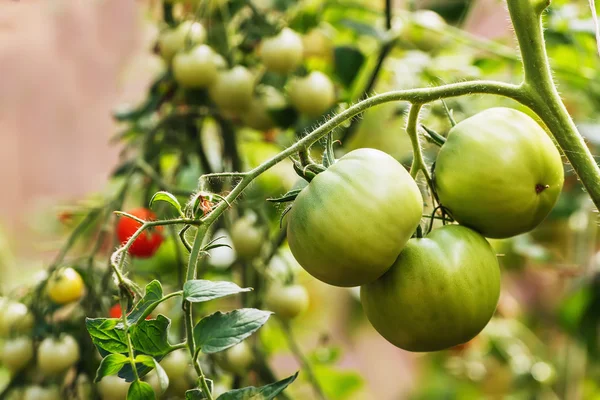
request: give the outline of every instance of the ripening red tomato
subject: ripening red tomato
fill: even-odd
[[[115,319],[121,318],[122,315],[121,308],[120,304],[116,303],[118,304],[113,305],[109,311],[109,317],[112,318],[117,318]],[[146,320],[152,319],[151,318],[151,316],[149,314],[146,318]]]
[[[162,227],[159,226],[143,232],[138,236],[129,249],[129,253],[133,256],[140,258],[148,258],[153,256],[163,242]],[[117,226],[117,235],[121,244],[125,244],[141,225],[138,221],[125,217],[121,217]],[[130,214],[147,221],[156,219],[156,215],[150,210],[146,208],[137,208],[127,212]]]

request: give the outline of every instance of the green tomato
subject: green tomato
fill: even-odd
[[[187,41],[192,44],[196,44],[203,43],[206,38],[206,32],[204,28],[200,23],[191,21],[185,21],[174,28],[169,28],[161,32],[158,39],[158,46],[161,54],[165,60],[170,61],[176,53],[184,49]]]
[[[419,224],[423,210],[421,194],[415,182],[403,166],[386,153],[373,149],[359,149],[348,153],[325,171],[318,174],[301,192],[294,202],[288,217],[287,237],[292,254],[303,268],[317,279],[332,285],[346,287],[357,286],[374,281],[390,268]]]
[[[446,38],[442,31],[446,28],[446,22],[440,15],[433,11],[429,10],[418,10],[413,13],[410,20],[405,22],[401,29],[400,35],[404,40],[422,51],[431,51],[437,49],[445,42]]]
[[[45,387],[34,385],[35,386],[30,386],[25,389],[23,395],[22,400],[60,400],[64,397],[61,396],[60,389],[56,386]]]
[[[384,338],[399,348],[414,352],[437,351],[468,342],[484,328],[491,318],[496,308],[500,292],[500,271],[495,253],[484,237],[469,228],[457,225],[447,225],[431,232],[427,237],[420,239],[411,239],[388,272],[377,280],[361,287],[361,302],[369,321]]]
[[[301,63],[303,56],[303,44],[302,39],[299,34],[288,28],[284,28],[275,36],[263,40],[260,46],[259,52],[260,58],[267,69],[282,74],[286,74],[295,70]]]
[[[309,305],[309,296],[307,291],[304,286],[296,284],[297,285],[282,286],[277,284],[271,287],[267,293],[265,299],[265,308],[275,313],[275,315],[284,320],[289,320],[294,318],[306,311]]]
[[[173,62],[173,72],[175,80],[182,86],[188,88],[206,88],[216,80],[218,72],[216,56],[213,50],[207,45],[202,44],[196,46],[188,52],[181,52],[175,55]]]
[[[321,115],[335,104],[336,98],[335,89],[334,85],[328,76],[318,71],[314,71],[303,78],[297,78],[290,83],[288,90],[288,95],[291,103],[298,111],[311,117],[317,117]]]
[[[79,361],[80,355],[79,345],[73,336],[67,334],[58,338],[48,337],[41,342],[38,348],[37,367],[45,375],[55,375],[65,371]]]
[[[489,238],[506,238],[532,230],[548,215],[559,197],[564,179],[563,165],[560,155],[549,136],[532,118],[517,110],[506,108],[491,108],[462,121],[450,130],[447,141],[441,148],[435,166],[435,185],[441,203],[457,222],[472,228]]]
[[[191,360],[188,352],[184,349],[180,349],[172,352],[167,355],[160,363],[169,378],[175,379],[179,377],[183,376],[187,374],[188,370],[193,368],[191,365]]]
[[[264,231],[261,227],[256,225],[256,219],[249,216],[245,216],[240,218],[232,225],[230,234],[234,249],[238,257],[243,260],[251,260],[259,255],[263,245],[266,240],[266,236]]]
[[[0,335],[5,336],[9,335],[11,333],[28,333],[32,330],[34,322],[34,318],[25,304],[6,299],[0,306]]]
[[[219,73],[215,82],[209,89],[209,94],[211,98],[218,107],[225,110],[232,111],[242,112],[250,106],[253,97],[254,85],[254,78],[251,72],[244,67],[238,65],[229,70],[226,70]]]
[[[2,356],[0,360],[0,363],[13,373],[19,371],[29,364],[29,362],[33,359],[34,353],[34,346],[31,338],[23,336],[24,337],[19,337],[5,341],[2,347]]]
[[[131,383],[127,382],[123,379],[116,375],[104,376],[97,385],[98,391],[102,400],[126,400],[128,392]]]
[[[245,374],[252,364],[254,360],[254,357],[250,348],[246,342],[241,342],[231,347],[222,353],[220,358],[218,358],[219,363],[223,369],[229,372],[241,375]]]

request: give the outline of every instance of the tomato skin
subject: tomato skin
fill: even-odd
[[[129,249],[129,254],[135,257],[142,258],[148,258],[153,256],[163,242],[163,238],[162,234],[163,226],[158,226],[143,232],[138,236]],[[117,225],[117,235],[121,244],[125,244],[141,225],[139,222],[127,217],[121,216]],[[146,208],[138,208],[128,211],[128,213],[146,221],[156,220],[156,215],[150,210]]]
[[[62,396],[61,395],[60,390],[57,386],[45,387],[33,385],[26,388],[23,394],[22,400],[61,400]]]
[[[260,45],[259,54],[264,66],[269,70],[282,74],[286,74],[291,72],[299,66],[303,57],[303,45],[302,38],[294,31],[288,28],[284,28],[275,36],[264,39]]]
[[[109,317],[112,318],[118,319],[121,318],[122,314],[121,307],[119,303],[116,303],[118,304],[113,305],[109,311]],[[151,319],[151,316],[149,315],[144,319],[148,320]]]
[[[80,355],[79,345],[73,336],[67,334],[58,338],[48,337],[41,342],[38,348],[38,354],[37,361],[38,369],[45,375],[55,375],[63,372],[79,361]]]
[[[446,22],[440,15],[433,11],[429,10],[418,10],[412,13],[410,20],[405,22],[401,29],[400,36],[406,41],[417,48],[426,52],[434,50],[443,45],[446,40],[446,36],[441,32],[446,26]]]
[[[336,99],[335,88],[328,76],[318,71],[314,71],[303,78],[297,78],[290,83],[288,90],[288,95],[291,103],[298,111],[311,117],[317,117],[321,115],[335,104]]]
[[[188,351],[184,349],[178,349],[168,354],[160,363],[163,368],[170,379],[175,379],[178,377],[184,376],[190,369],[193,369]]]
[[[441,203],[457,222],[472,228],[489,238],[507,238],[532,230],[547,216],[558,199],[565,179],[561,157],[549,136],[532,118],[517,110],[506,108],[491,108],[464,120],[451,129],[446,142],[441,148],[435,166],[435,185]],[[544,189],[538,193],[540,187]]]
[[[276,284],[270,288],[265,297],[265,307],[283,320],[289,320],[295,318],[307,310],[309,305],[309,296],[307,291],[304,286],[298,284],[285,286],[278,285]]]
[[[116,375],[104,376],[97,385],[100,396],[102,400],[125,400],[131,383],[127,382],[123,379]]]
[[[4,300],[0,306],[0,335],[7,336],[11,333],[30,333],[34,324],[34,318],[25,304],[9,300]]]
[[[18,371],[25,367],[33,359],[34,353],[34,346],[31,338],[23,336],[5,341],[2,348],[0,363],[13,373]]]
[[[255,219],[248,216],[245,216],[240,218],[232,225],[230,234],[234,249],[236,252],[238,258],[244,260],[250,260],[258,256],[266,239],[265,232],[259,226],[255,225]]]
[[[50,299],[57,304],[67,304],[78,300],[83,296],[85,288],[83,280],[77,271],[69,267],[61,270],[51,276],[47,283],[46,291]]]
[[[240,375],[245,374],[252,364],[254,360],[254,357],[250,348],[247,343],[243,341],[233,346],[221,353],[219,353],[219,365],[226,371]]]
[[[175,55],[173,62],[173,74],[175,79],[181,86],[191,88],[206,88],[216,80],[218,72],[216,60],[216,56],[212,49],[206,45],[199,45],[187,52],[181,52]]]
[[[184,49],[187,39],[193,44],[203,43],[206,38],[206,30],[199,22],[185,21],[174,28],[169,28],[161,32],[161,33],[158,39],[158,45],[161,54],[165,60],[170,61],[176,53]]]
[[[238,65],[229,70],[226,70],[219,73],[216,80],[209,88],[209,94],[214,103],[220,108],[229,111],[241,112],[249,108],[253,98],[254,84],[254,78],[251,72],[243,66]]]
[[[389,342],[402,349],[415,352],[438,351],[468,342],[486,326],[496,309],[500,292],[500,275],[499,266],[495,253],[483,236],[467,227],[456,225],[447,225],[431,232],[427,237],[420,239],[411,239],[389,271],[379,279],[361,287],[361,301],[364,311],[372,325]]]
[[[292,254],[303,268],[316,278],[331,285],[346,287],[357,286],[373,281],[385,273],[392,265],[419,224],[423,210],[421,194],[415,182],[403,166],[386,153],[373,149],[358,149],[347,154],[326,170],[316,176],[295,200],[288,215],[287,237]]]

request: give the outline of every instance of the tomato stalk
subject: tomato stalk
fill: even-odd
[[[596,207],[600,209],[600,170],[564,105],[554,83],[545,46],[541,16],[549,4],[550,0],[508,0],[508,7],[520,48],[525,76],[521,91],[525,97],[523,102],[534,111],[546,125],[558,143],[588,192]]]

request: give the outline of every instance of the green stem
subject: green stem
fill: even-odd
[[[307,378],[313,387],[316,397],[321,400],[325,400],[326,397],[307,358],[304,355],[294,336],[291,326],[288,321],[280,321],[287,339],[289,347],[306,374]]]
[[[413,153],[413,159],[410,170],[410,174],[414,179],[422,169],[426,177],[428,176],[428,172],[425,166],[425,162],[424,162],[420,143],[417,130],[419,114],[422,107],[422,104],[413,104],[410,109],[407,121],[406,131],[411,141]]]
[[[596,207],[600,209],[600,170],[583,138],[579,133],[564,105],[553,81],[544,42],[541,16],[544,10],[549,4],[549,0],[508,0],[508,7],[519,44],[523,61],[525,76],[525,81],[523,85],[524,104],[531,108],[542,120],[550,130],[588,192]]]

